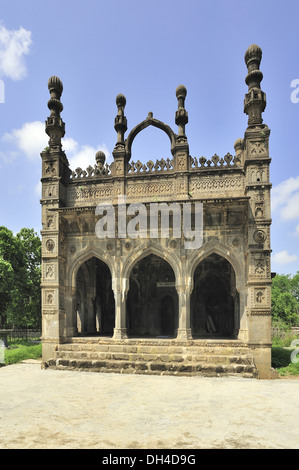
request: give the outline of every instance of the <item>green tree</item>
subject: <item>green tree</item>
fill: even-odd
[[[289,326],[294,326],[299,324],[299,271],[295,276],[287,275],[277,275],[273,278],[272,285],[272,315],[274,322],[282,321],[284,323]]]
[[[0,327],[5,325],[7,321],[6,313],[6,309],[7,305],[10,300],[10,289],[13,282],[13,269],[10,263],[4,259],[2,255],[0,255]]]
[[[0,315],[1,325],[3,326],[7,323],[11,325],[24,326],[39,326],[41,321],[40,288],[40,270],[41,248],[41,241],[33,229],[24,228],[16,236],[3,225],[0,229],[0,275],[2,280],[0,290],[0,306],[1,310]]]

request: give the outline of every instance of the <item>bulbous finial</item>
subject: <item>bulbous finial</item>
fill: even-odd
[[[176,89],[176,96],[178,99],[181,98],[185,99],[187,94],[187,90],[185,86],[181,84],[182,85],[179,85]]]
[[[262,50],[258,45],[254,44],[250,45],[245,53],[245,55],[244,57],[247,67],[251,67],[250,66],[253,61],[257,66],[257,68],[259,67],[262,57]]]
[[[239,138],[235,141],[234,146],[234,148],[235,150],[240,149],[244,148],[243,147],[243,142],[244,144],[243,138]]]
[[[61,80],[56,76],[51,76],[48,81],[48,87],[50,94],[50,99],[48,102],[48,108],[49,108],[51,112],[51,116],[59,116],[63,109],[63,106],[60,100],[61,95],[63,90],[63,85]]]
[[[104,165],[106,158],[106,156],[104,152],[100,150],[96,153],[95,157],[95,161],[96,159],[97,164],[101,164]]]
[[[266,98],[265,94],[261,89],[260,84],[263,78],[263,73],[259,70],[262,57],[262,50],[257,44],[252,44],[247,50],[244,57],[248,71],[245,81],[248,87],[248,92],[245,96],[244,105],[244,111],[248,116],[248,125],[252,127],[259,125],[262,125],[262,113],[266,106]]]
[[[124,135],[127,129],[127,120],[124,114],[124,110],[126,103],[126,99],[124,95],[122,94],[118,94],[116,98],[116,103],[118,110],[115,120],[114,127],[117,133],[117,142],[114,151],[113,150],[113,155],[119,154],[120,149],[122,153],[123,152],[125,144],[124,143]]]
[[[118,108],[120,107],[124,108],[126,105],[126,99],[124,95],[122,94],[118,94],[116,98],[116,104]]]
[[[53,91],[57,91],[61,95],[63,90],[63,86],[62,82],[59,77],[55,76],[51,76],[48,81],[48,88],[51,94],[52,89]]]
[[[176,111],[175,118],[175,122],[178,126],[178,139],[182,142],[188,141],[185,135],[185,126],[188,122],[188,114],[185,108],[185,99],[187,94],[187,90],[185,86],[181,84],[176,89],[176,95],[178,102],[178,110]]]
[[[61,139],[65,133],[65,126],[59,114],[63,111],[63,106],[60,100],[61,95],[63,90],[63,85],[61,80],[56,76],[51,76],[48,81],[48,87],[50,94],[50,98],[47,105],[50,111],[50,116],[46,122],[46,133],[50,136],[49,145],[50,148],[57,148],[61,149]]]

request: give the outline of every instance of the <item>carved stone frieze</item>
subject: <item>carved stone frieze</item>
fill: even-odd
[[[48,236],[44,236],[42,240],[42,256],[45,257],[56,257],[58,253],[58,239],[56,235],[50,235]]]
[[[248,144],[248,157],[256,157],[256,158],[269,156],[268,155],[268,144],[267,140],[263,141],[249,141]]]
[[[250,303],[252,308],[270,308],[271,306],[271,290],[269,286],[266,286],[263,285],[259,286],[251,286],[251,292]]]
[[[249,273],[250,277],[257,278],[263,278],[270,279],[271,275],[270,270],[270,262],[269,255],[267,254],[251,254],[250,259],[249,269]]]
[[[46,260],[43,262],[42,269],[42,282],[45,283],[56,283],[58,280],[58,264],[52,261]]]
[[[58,294],[57,289],[52,289],[44,288],[42,292],[42,306],[43,310],[54,310],[58,308]]]
[[[244,178],[242,175],[238,176],[232,176],[228,175],[224,178],[217,175],[211,176],[202,176],[199,178],[191,178],[190,185],[190,190],[191,194],[195,197],[209,197],[211,193],[214,196],[224,196],[240,194],[244,189]]]
[[[170,181],[156,182],[150,181],[136,182],[132,183],[128,181],[127,190],[127,196],[131,198],[147,198],[150,196],[154,198],[158,198],[161,196],[169,196],[173,195],[174,191],[174,180],[168,180]]]
[[[87,185],[89,186],[69,186],[67,193],[67,205],[72,207],[82,206],[96,205],[103,201],[111,201],[113,196],[113,185],[109,185],[93,186]]]

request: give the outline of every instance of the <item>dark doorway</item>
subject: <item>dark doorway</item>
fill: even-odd
[[[175,310],[174,300],[172,296],[167,295],[162,298],[161,303],[161,334],[164,336],[174,336],[176,329],[177,331],[176,317],[172,314]]]
[[[106,264],[97,258],[93,257],[84,263],[77,272],[77,325],[78,333],[86,335],[95,334],[112,336],[115,322],[115,302],[112,287],[112,278],[110,270]]]
[[[153,254],[151,254],[142,259],[134,265],[131,271],[129,288],[126,305],[128,334],[131,336],[146,337],[176,337],[178,325],[178,299],[175,287],[175,276],[172,267],[163,259]]]
[[[199,264],[196,269],[194,275],[194,288],[191,297],[191,327],[193,337],[233,337],[236,326],[236,317],[238,313],[239,297],[236,288],[234,270],[228,261],[220,256],[213,254],[208,257]]]

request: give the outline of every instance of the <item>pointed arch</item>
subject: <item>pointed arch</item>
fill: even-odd
[[[151,242],[140,245],[134,250],[130,252],[124,262],[122,272],[122,277],[128,285],[128,282],[131,270],[135,264],[143,258],[151,254],[153,254],[161,258],[170,264],[175,274],[176,284],[181,276],[180,262],[176,255],[164,249],[164,250],[158,245],[156,245]]]
[[[243,275],[243,270],[238,260],[229,247],[214,239],[207,242],[198,250],[193,253],[188,260],[188,267],[187,272],[189,272],[192,289],[193,285],[194,274],[195,270],[199,264],[206,258],[212,254],[216,254],[226,259],[231,265],[234,270],[236,278],[236,285],[238,292],[241,288],[241,279]]]
[[[68,284],[72,289],[76,289],[76,277],[79,269],[85,262],[94,257],[97,258],[108,266],[113,280],[114,276],[115,277],[113,260],[107,253],[102,250],[94,249],[93,247],[83,251],[76,256],[73,262],[69,263],[69,269],[67,274]]]
[[[175,274],[171,265],[165,258],[150,252],[134,260],[129,279],[129,288],[126,299],[127,327],[127,332],[130,337],[156,337],[175,338],[177,334],[179,314],[178,301],[178,295],[175,286]]]
[[[168,136],[170,140],[171,148],[171,153],[176,143],[176,136],[172,129],[167,125],[161,121],[156,119],[155,120],[149,112],[149,116],[143,121],[133,128],[129,134],[125,142],[126,150],[127,155],[129,160],[131,157],[131,152],[132,144],[136,136],[143,130],[149,126],[153,126],[158,128],[165,132]]]

